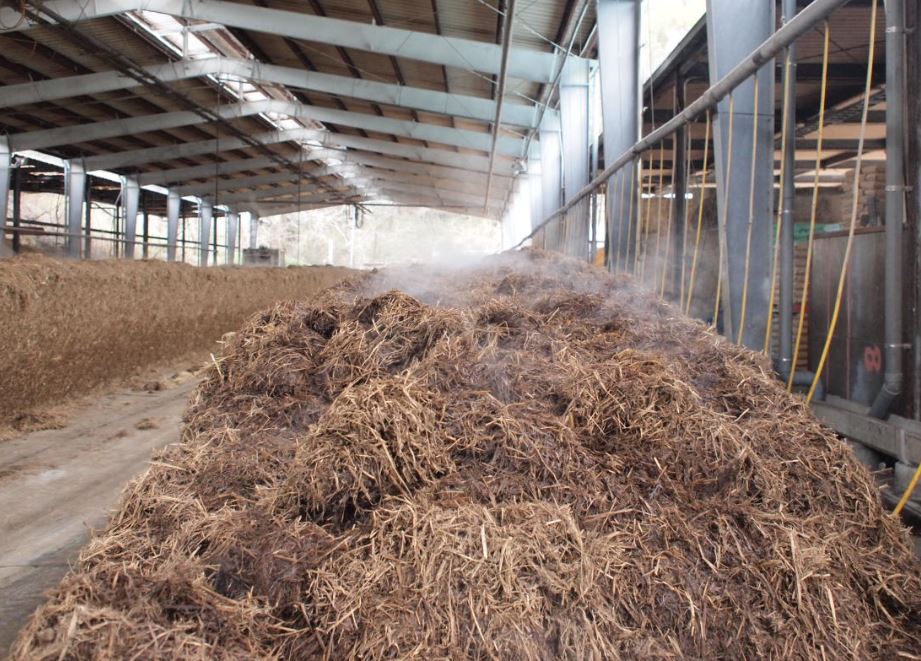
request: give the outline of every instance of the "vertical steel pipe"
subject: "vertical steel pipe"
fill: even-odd
[[[19,159],[14,171],[13,178],[12,207],[12,224],[14,232],[12,238],[12,249],[14,254],[18,254],[21,249],[21,234],[19,230],[21,225],[21,196],[23,159]],[[2,234],[0,234],[0,242],[2,242]]]
[[[7,213],[11,175],[12,161],[12,155],[7,138],[4,136],[0,136],[0,256],[5,252],[5,230],[7,222]]]
[[[794,282],[794,236],[796,120],[796,84],[797,76],[796,63],[797,51],[795,42],[789,45],[785,51],[785,58],[783,87],[787,112],[784,129],[786,136],[785,149],[783,155],[783,197],[781,201],[780,272],[779,357],[778,372],[785,380],[789,375],[790,369],[795,370],[795,359],[793,355],[793,318]],[[786,25],[796,14],[796,0],[783,0],[783,24]]]
[[[905,211],[904,143],[905,131],[904,121],[905,47],[904,0],[887,0],[885,4],[886,12],[886,137],[886,182],[884,326],[885,344],[884,382],[870,409],[870,416],[885,419],[896,399],[902,394],[904,382],[902,363],[904,349],[902,321],[903,290],[902,227]]]

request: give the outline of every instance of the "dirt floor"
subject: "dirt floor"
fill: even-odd
[[[33,432],[0,443],[0,617],[0,656],[4,656],[19,629],[42,600],[43,591],[56,586],[89,538],[89,530],[102,527],[128,481],[144,470],[153,451],[179,439],[180,421],[188,400],[199,378],[173,379],[166,375],[159,391],[125,387],[101,395],[72,414],[64,428]]]

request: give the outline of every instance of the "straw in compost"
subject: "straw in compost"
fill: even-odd
[[[121,507],[19,637],[15,659],[153,658],[509,658],[776,658],[874,659],[921,656],[921,579],[904,528],[883,513],[873,481],[842,443],[769,376],[763,357],[734,346],[636,288],[630,279],[541,252],[500,256],[463,270],[386,271],[347,281],[312,302],[287,302],[255,316],[231,338],[190,406],[182,443],[165,450],[127,492]]]

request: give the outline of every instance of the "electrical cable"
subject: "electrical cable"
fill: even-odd
[[[701,176],[701,183],[699,201],[698,216],[694,250],[689,277],[687,292],[687,301],[685,307],[685,313],[690,314],[695,283],[697,266],[699,255],[702,231],[707,174],[707,163],[709,154],[709,150],[711,129],[711,113],[708,111],[706,115],[706,121],[703,166],[703,170]]]
[[[811,266],[814,252],[815,230],[817,220],[819,185],[825,126],[830,38],[830,26],[826,21],[823,54],[822,82],[821,83],[817,146],[810,216],[810,220],[803,288],[800,301],[800,310],[795,337],[791,364],[787,382],[787,391],[792,392],[796,364],[799,354],[804,327],[811,279]]]
[[[876,38],[876,27],[878,15],[878,0],[873,0],[871,13],[868,61],[866,83],[859,141],[854,174],[854,190],[850,224],[840,276],[832,315],[825,341],[812,383],[806,398],[807,404],[812,401],[826,363],[839,318],[842,300],[858,217],[860,185],[860,176],[863,159],[873,78],[873,68],[875,60]]]
[[[18,29],[26,20],[26,0],[19,0],[19,11],[20,15],[18,20],[12,26],[8,26],[0,22],[0,30],[6,31],[10,31]]]
[[[756,177],[757,171],[759,116],[759,88],[760,90],[758,71],[753,76],[754,87],[753,100],[753,128],[752,151],[749,200],[749,216],[747,226],[745,259],[739,324],[736,343],[742,346],[746,321],[749,285],[750,277],[751,249],[754,220],[755,194]]]

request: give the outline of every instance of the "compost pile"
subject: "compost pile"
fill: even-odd
[[[474,268],[376,273],[340,284],[316,300],[283,304],[256,316],[228,341],[188,411],[183,441],[158,456],[150,470],[130,487],[119,510],[22,634],[13,653],[20,658],[532,658],[891,658],[921,654],[921,579],[904,530],[881,509],[873,481],[844,445],[769,376],[762,356],[736,347],[637,288],[630,279],[543,252],[494,257]]]
[[[197,268],[190,265],[149,260],[57,260],[37,255],[0,259],[0,335],[4,344],[0,356],[0,425],[30,417],[32,410],[134,373],[145,366],[172,361],[213,348],[220,335],[239,327],[250,315],[277,301],[308,296],[342,280],[352,271],[333,267],[265,268]]]

